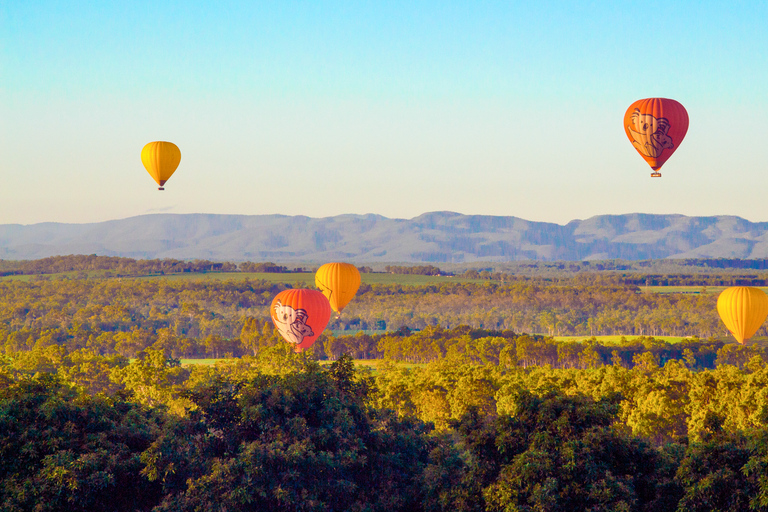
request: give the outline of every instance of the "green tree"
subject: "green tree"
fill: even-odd
[[[37,377],[22,379],[0,388],[0,509],[11,512],[22,511],[110,511],[150,511],[161,499],[161,487],[141,475],[141,453],[150,446],[159,433],[158,423],[151,413],[119,398],[91,397],[65,385],[51,375],[44,374]]]
[[[127,366],[114,369],[111,374],[112,380],[123,385],[134,394],[136,400],[143,404],[150,406],[163,405],[176,415],[184,415],[191,404],[181,396],[182,385],[189,375],[189,371],[181,367],[179,360],[167,357],[161,350],[148,349],[139,354],[139,358]]]
[[[198,408],[185,420],[177,423],[144,454],[148,475],[156,481],[162,481],[166,496],[158,510],[272,510],[327,511],[367,510],[378,511],[418,510],[423,498],[421,478],[434,443],[428,435],[428,428],[418,421],[397,419],[392,413],[368,409],[355,393],[338,388],[338,383],[350,384],[348,368],[339,367],[330,374],[310,364],[305,371],[279,376],[257,375],[247,382],[236,383],[220,380],[207,383],[189,395]]]
[[[751,447],[746,437],[740,433],[728,433],[723,428],[723,419],[713,412],[706,415],[701,441],[692,443],[686,453],[677,472],[676,478],[684,493],[679,502],[678,512],[713,512],[733,512],[751,510],[768,510],[768,505],[759,503],[758,494],[758,479],[765,476],[748,471],[746,466],[750,461]]]
[[[567,397],[552,391],[538,398],[525,390],[517,395],[515,414],[483,422],[473,413],[463,417],[456,427],[473,459],[469,479],[479,483],[486,510],[500,511],[519,510],[559,511],[566,510],[641,510],[643,506],[658,502],[658,491],[654,477],[657,456],[649,447],[638,441],[624,437],[612,429],[618,406],[615,400],[594,401],[584,397]]]

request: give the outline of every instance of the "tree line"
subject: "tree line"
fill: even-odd
[[[415,333],[439,327],[448,330],[462,326],[491,332],[538,333],[549,337],[567,335],[575,336],[624,335],[631,339],[666,336],[689,336],[702,340],[727,338],[728,334],[716,312],[716,294],[641,293],[637,287],[621,284],[618,277],[602,277],[594,274],[561,279],[517,278],[507,283],[448,283],[418,286],[386,285],[362,285],[353,301],[329,325],[329,331],[320,339],[321,354],[354,353],[366,358],[381,358],[405,345],[398,333],[406,329]],[[229,280],[195,280],[77,278],[46,280],[0,280],[0,351],[15,352],[56,345],[71,351],[87,347],[104,355],[119,354],[129,358],[151,346],[180,358],[225,357],[256,353],[259,348],[279,343],[268,313],[272,298],[289,285],[251,279]],[[379,331],[373,342],[345,339],[344,332]],[[432,359],[421,349],[408,356],[426,362]],[[765,326],[756,335],[766,336]]]
[[[0,276],[17,275],[39,275],[78,272],[105,271],[107,277],[117,277],[182,273],[231,272],[244,272],[253,273],[257,272],[272,273],[307,272],[308,270],[302,267],[289,268],[272,262],[226,262],[205,260],[151,259],[137,259],[121,257],[100,256],[93,255],[78,255],[54,256],[37,260],[0,260]]]
[[[470,266],[459,271],[448,270],[432,265],[385,265],[383,272],[399,274],[446,276],[455,275],[472,279],[489,279],[503,281],[515,275],[564,276],[587,273],[609,273],[623,276],[625,284],[650,285],[694,285],[729,286],[744,283],[748,285],[765,286],[766,277],[756,273],[742,274],[733,272],[741,270],[768,271],[768,259],[697,259],[629,261],[621,260],[544,262],[534,261],[499,263],[488,262],[485,268]],[[83,271],[109,271],[114,275],[144,275],[183,272],[256,272],[279,273],[312,271],[316,267],[310,266],[292,268],[272,262],[227,262],[204,260],[152,259],[147,260],[119,257],[91,255],[54,256],[35,260],[0,260],[0,275],[33,275]],[[375,271],[371,266],[358,266],[361,273],[370,273]]]
[[[411,275],[425,275],[429,276],[452,275],[451,273],[444,272],[438,267],[431,265],[402,266],[392,265],[387,265],[383,268],[385,272],[394,274]]]
[[[419,286],[380,285],[362,286],[341,317],[330,325],[335,331],[344,328],[371,330],[383,323],[389,331],[404,326],[415,330],[438,325],[449,328],[464,324],[479,328],[564,335],[696,336],[704,338],[728,335],[716,312],[717,294],[690,294],[676,293],[664,294],[644,293],[638,287],[620,283],[620,277],[592,274],[561,279],[514,278],[507,282],[469,283],[458,282]]]

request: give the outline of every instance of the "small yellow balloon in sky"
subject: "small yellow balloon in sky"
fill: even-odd
[[[164,185],[169,178],[173,175],[179,164],[181,159],[181,154],[179,149],[174,143],[163,141],[148,142],[141,151],[141,159],[144,166],[149,173],[159,186],[159,190],[164,190]]]

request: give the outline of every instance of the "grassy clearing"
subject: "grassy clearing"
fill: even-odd
[[[230,359],[222,358],[217,359],[181,359],[182,366],[211,366],[220,361],[236,360],[237,358]],[[386,360],[382,359],[355,359],[353,363],[357,366],[366,366],[375,370],[384,365]],[[396,365],[403,368],[414,368],[426,366],[425,364],[419,363],[411,363],[397,362]],[[330,365],[334,361],[326,360],[322,360],[318,362],[322,365]],[[135,359],[130,360],[135,362]]]
[[[32,280],[32,279],[37,276],[29,275],[7,275],[9,276],[4,276],[0,277],[0,280],[7,281],[17,281],[28,282]]]
[[[389,331],[383,330],[330,330],[334,337],[345,336],[354,336],[360,333],[371,335],[378,335],[385,334]]]
[[[213,366],[216,362],[221,361],[226,361],[227,359],[218,358],[220,359],[180,359],[182,366],[191,365]]]
[[[177,273],[162,275],[138,276],[134,279],[143,280],[166,279],[170,281],[189,281],[212,280],[224,281],[229,280],[239,281],[248,280],[264,280],[273,283],[300,284],[301,286],[314,285],[314,273],[258,273],[236,272],[206,272],[204,273]]]
[[[375,370],[385,365],[386,361],[385,359],[353,359],[355,366],[365,366]],[[395,362],[396,366],[408,369],[425,367],[427,363],[415,363]],[[318,362],[322,365],[330,365],[335,361],[323,360]]]
[[[78,272],[76,271],[53,274],[33,275],[18,275],[0,276],[0,280],[30,281],[41,280],[80,279],[88,278],[95,279],[123,279],[148,280],[165,279],[171,281],[232,280],[236,281],[249,280],[264,280],[271,283],[280,283],[314,288],[315,280],[314,272],[287,273],[214,272],[188,273],[155,274],[140,276],[127,276],[117,277],[114,272],[101,271]],[[419,286],[452,283],[488,283],[488,280],[468,279],[458,277],[410,275],[383,273],[363,273],[361,277],[364,284],[405,285]]]
[[[116,271],[104,270],[93,270],[89,271],[72,271],[48,274],[9,275],[5,276],[0,276],[0,281],[4,280],[9,281],[22,281],[27,282],[44,280],[45,281],[87,279],[117,279],[116,275]]]
[[[13,281],[25,281],[69,279],[82,279],[86,278],[95,279],[133,279],[142,281],[156,279],[166,279],[170,281],[228,281],[261,280],[273,283],[282,283],[304,288],[315,288],[315,274],[310,272],[273,273],[265,272],[183,272],[169,274],[155,274],[143,276],[129,276],[117,277],[113,274],[107,274],[103,271],[93,271],[91,272],[64,272],[57,274],[6,276],[1,276],[0,280]],[[423,276],[396,274],[361,274],[362,282],[366,284],[393,284],[419,286],[434,284],[455,283],[480,283],[489,282],[476,279],[465,279],[456,277],[438,276]]]
[[[622,338],[631,341],[640,337],[636,335],[607,335],[603,336],[593,336],[601,344],[617,344],[621,342]],[[554,336],[553,338],[557,341],[570,341],[585,342],[591,339],[592,336]],[[661,340],[671,343],[679,343],[685,340],[691,340],[691,337],[663,336],[653,336],[654,339]]]
[[[0,276],[0,280],[13,281],[20,281],[27,282],[43,280],[68,280],[92,278],[104,278],[109,276],[104,271],[101,270],[97,271],[90,271],[86,272],[78,271],[74,271],[51,274],[16,275]]]
[[[386,360],[382,359],[372,359],[364,360],[354,360],[355,366],[366,366],[370,367],[375,370],[384,365]],[[396,362],[396,366],[407,369],[420,368],[427,366],[425,363],[414,363]]]
[[[458,277],[442,276],[402,275],[404,274],[373,273],[371,274],[361,274],[363,283],[370,284],[389,284],[412,285],[425,285],[453,283],[459,282],[462,283],[486,283],[490,282],[486,280],[468,279]]]
[[[640,337],[634,335],[622,336],[617,334],[612,336],[595,336],[598,342],[605,345],[616,344],[620,343],[623,336],[629,342]],[[662,340],[672,344],[693,340],[693,337],[661,336],[652,336],[657,340]],[[554,339],[558,341],[571,341],[584,342],[590,339],[590,336],[555,336]],[[755,336],[746,341],[745,345],[768,345],[768,337],[762,336]],[[738,344],[734,337],[730,336],[719,336],[711,339],[729,344]]]
[[[256,273],[234,272],[210,272],[208,273],[181,273],[165,275],[157,275],[136,277],[135,279],[167,279],[172,281],[181,280],[204,280],[208,279],[217,280],[264,280],[272,283],[295,284],[314,287],[314,273],[310,272],[302,273]],[[461,282],[472,282],[481,283],[489,281],[467,279],[444,276],[431,276],[378,273],[362,273],[361,277],[364,284],[376,284],[425,285]]]
[[[697,294],[712,294],[719,293],[727,287],[711,286],[641,286],[640,288],[643,293],[656,293],[665,294],[674,293]]]
[[[718,294],[729,287],[723,286],[702,286],[641,286],[640,289],[645,293],[675,293],[698,294]],[[757,287],[767,293],[768,293],[768,287]]]

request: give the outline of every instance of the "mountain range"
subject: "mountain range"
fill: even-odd
[[[564,225],[501,216],[467,215],[451,212],[430,212],[411,219],[394,219],[372,214],[360,215],[349,214],[322,218],[278,215],[156,214],[88,224],[44,223],[25,225],[12,224],[0,225],[0,258],[13,260],[34,259],[57,255],[92,254],[143,259],[165,258],[231,261],[321,262],[337,260],[365,263],[444,263],[578,260],[690,258],[768,258],[768,223],[754,223],[735,216],[692,217],[674,214],[646,214],[602,215],[583,220],[574,220]]]

